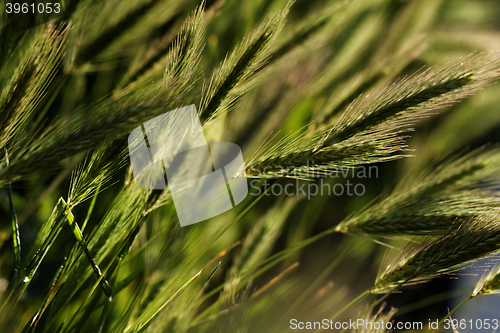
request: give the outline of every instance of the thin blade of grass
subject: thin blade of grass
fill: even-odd
[[[198,273],[189,280],[178,290],[157,310],[154,314],[143,322],[139,318],[138,322],[139,321],[138,325],[133,325],[137,328],[133,331],[136,333],[144,332],[152,322],[159,314],[162,310],[176,299],[179,295],[181,293],[191,284],[199,277],[202,272],[203,271],[199,271]]]

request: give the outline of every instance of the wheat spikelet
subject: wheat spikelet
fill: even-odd
[[[491,270],[486,276],[482,277],[476,286],[474,291],[472,294],[472,298],[478,295],[499,294],[500,292],[500,265],[497,264],[496,267]]]
[[[318,131],[309,138],[304,134],[282,140],[259,156],[250,160],[247,166],[247,176],[277,178],[288,173],[282,170],[293,166],[294,171],[287,176],[309,178],[325,174],[328,169],[343,167],[351,167],[356,165],[394,160],[403,157],[400,153],[408,150],[405,141],[406,137],[404,133],[409,131],[415,122],[430,115],[436,110],[473,94],[498,78],[500,63],[498,54],[474,54],[447,65],[434,67],[394,83],[380,92],[355,101],[344,113],[338,123],[329,129]]]
[[[63,159],[71,156],[79,152],[95,148],[104,143],[121,138],[138,125],[156,115],[165,112],[165,109],[175,109],[179,102],[179,98],[186,95],[197,80],[197,67],[202,49],[203,33],[203,13],[200,6],[186,21],[170,51],[163,81],[150,84],[149,82],[132,87],[128,87],[118,92],[114,98],[108,98],[97,102],[78,113],[69,119],[62,119],[48,128],[32,143],[24,151],[19,153],[8,166],[0,169],[0,181],[12,180],[21,178],[40,168],[54,168]]]
[[[15,71],[11,78],[8,79],[0,94],[0,149],[8,148],[10,153],[18,150],[21,142],[26,139],[25,125],[46,91],[48,86],[53,79],[60,61],[63,56],[70,28],[57,28],[50,24],[46,29],[38,34],[37,42],[32,45],[32,49],[30,53],[25,56],[20,65]]]
[[[370,292],[374,293],[384,293],[401,286],[423,282],[438,276],[452,273],[472,262],[500,251],[500,225],[499,216],[500,210],[496,210],[467,221],[458,226],[448,234],[427,244],[418,246],[402,256],[395,264],[387,266],[379,275],[374,286]]]
[[[222,114],[229,111],[243,94],[251,87],[252,80],[255,76],[263,67],[271,54],[271,46],[277,35],[281,30],[284,24],[285,19],[291,5],[290,1],[286,8],[277,14],[269,17],[255,30],[251,36],[244,39],[214,73],[211,80],[204,88],[199,112],[201,121],[207,126]]]
[[[453,223],[459,223],[469,218],[486,213],[493,208],[500,205],[500,200],[494,191],[489,190],[495,188],[498,184],[497,176],[500,171],[500,151],[497,147],[491,148],[483,147],[467,154],[443,161],[436,167],[431,168],[414,179],[403,180],[389,196],[378,203],[364,210],[358,212],[338,225],[335,231],[365,234],[392,235],[397,234],[434,234],[447,232]]]

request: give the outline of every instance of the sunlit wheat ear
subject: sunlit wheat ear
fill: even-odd
[[[385,236],[390,235],[422,235],[443,234],[449,231],[450,227],[467,219],[488,212],[493,208],[500,205],[500,198],[496,197],[494,193],[486,193],[479,191],[465,191],[461,193],[436,195],[420,198],[412,198],[399,202],[392,197],[360,214],[343,222],[336,227],[337,232]]]
[[[94,195],[96,191],[101,191],[105,189],[112,176],[121,170],[125,166],[128,161],[127,152],[116,144],[106,144],[98,148],[81,163],[74,168],[72,175],[68,195],[68,205],[75,206]]]
[[[0,184],[8,180],[15,180],[44,168],[48,170],[56,168],[61,160],[97,147],[104,143],[124,137],[138,125],[167,110],[177,108],[181,97],[185,97],[198,79],[196,67],[199,63],[199,54],[202,48],[202,12],[199,8],[186,22],[186,26],[178,37],[178,41],[172,48],[168,58],[169,60],[164,79],[160,82],[139,84],[135,87],[121,90],[115,98],[108,98],[99,100],[77,112],[70,118],[61,119],[51,126],[47,127],[43,133],[29,146],[23,154],[19,154],[16,159],[11,161],[10,167],[0,168]]]
[[[476,286],[472,294],[472,298],[478,295],[500,294],[500,266],[498,263],[488,274],[482,277]]]
[[[400,153],[407,150],[404,133],[411,131],[411,127],[419,120],[432,114],[437,110],[477,92],[499,77],[500,58],[497,53],[489,54],[474,54],[455,62],[429,68],[412,76],[396,82],[379,92],[367,95],[359,99],[349,106],[337,124],[325,131],[319,131],[311,137],[300,135],[293,140],[279,142],[275,147],[263,152],[248,163],[247,175],[257,177],[279,177],[286,173],[283,168],[293,167],[294,171],[287,176],[294,177],[315,177],[324,175],[328,169],[394,160],[403,157]]]
[[[443,233],[447,232],[452,225],[473,217],[486,213],[495,207],[500,206],[500,199],[494,190],[498,183],[498,175],[500,171],[500,151],[498,147],[489,148],[483,147],[467,154],[445,160],[436,167],[430,168],[419,176],[403,180],[389,196],[378,203],[360,212],[340,223],[336,228],[336,232],[382,235],[407,234],[413,234],[417,235]]]
[[[21,59],[20,63],[12,75],[1,89],[0,94],[0,149],[9,148],[9,152],[12,153],[20,148],[21,142],[27,139],[25,128],[26,124],[36,107],[41,101],[48,86],[56,74],[58,66],[63,56],[68,34],[70,28],[68,27],[62,30],[56,28],[52,25],[48,25],[46,29],[40,32],[30,52]]]
[[[141,83],[154,81],[160,78],[162,67],[164,77],[174,77],[186,84],[193,84],[192,80],[182,79],[188,72],[191,76],[190,70],[198,71],[197,62],[200,60],[201,52],[204,46],[204,35],[206,31],[206,27],[207,19],[204,10],[205,2],[202,2],[185,20],[174,36],[172,31],[170,30],[164,35],[156,40],[145,54],[138,55],[136,60],[128,69],[118,87],[119,90],[129,85],[134,86]],[[167,65],[165,66],[165,56]]]
[[[189,34],[180,33],[176,40],[173,40],[179,29],[177,21],[182,14],[178,13],[173,17],[169,19],[168,25],[173,25],[168,31],[155,39],[144,53],[137,53],[136,58],[128,69],[122,80],[118,86],[119,88],[124,87],[131,83],[133,84],[155,80],[161,76],[163,70],[164,72],[165,57],[170,48],[173,44],[182,45],[184,48],[186,44],[179,40],[179,36],[187,36],[192,33],[198,34],[201,36],[206,32],[205,26],[211,23],[220,15],[220,11],[223,1],[220,0],[213,2],[207,7],[205,1],[202,1],[192,16],[200,23],[204,23],[198,25],[198,29],[193,30],[189,29],[184,30]],[[186,23],[193,20],[188,18],[180,28],[180,30],[186,29]],[[198,39],[193,39],[199,43],[201,47],[205,39],[203,38]]]
[[[204,9],[204,2],[199,6],[187,18],[181,28],[176,38],[173,42],[170,51],[167,56],[167,63],[164,75],[164,79],[173,78],[178,81],[184,81],[186,85],[191,85],[195,83],[190,78],[197,76],[192,73],[192,71],[198,72],[199,68],[197,65],[199,63],[202,51],[204,46],[203,42],[206,29]]]
[[[272,46],[277,34],[281,31],[287,14],[291,5],[290,1],[286,8],[277,14],[269,16],[253,33],[251,36],[245,38],[235,49],[222,63],[219,68],[215,70],[209,83],[204,86],[199,110],[200,118],[204,125],[208,125],[221,115],[229,111],[235,104],[248,90],[254,82],[254,78],[259,71],[263,68],[271,54]]]
[[[466,221],[461,224],[444,236],[425,245],[420,245],[408,251],[396,262],[387,266],[377,277],[375,285],[371,291],[373,293],[384,293],[401,286],[423,282],[439,276],[455,272],[475,260],[480,259],[500,251],[500,211],[497,207],[494,211]]]

